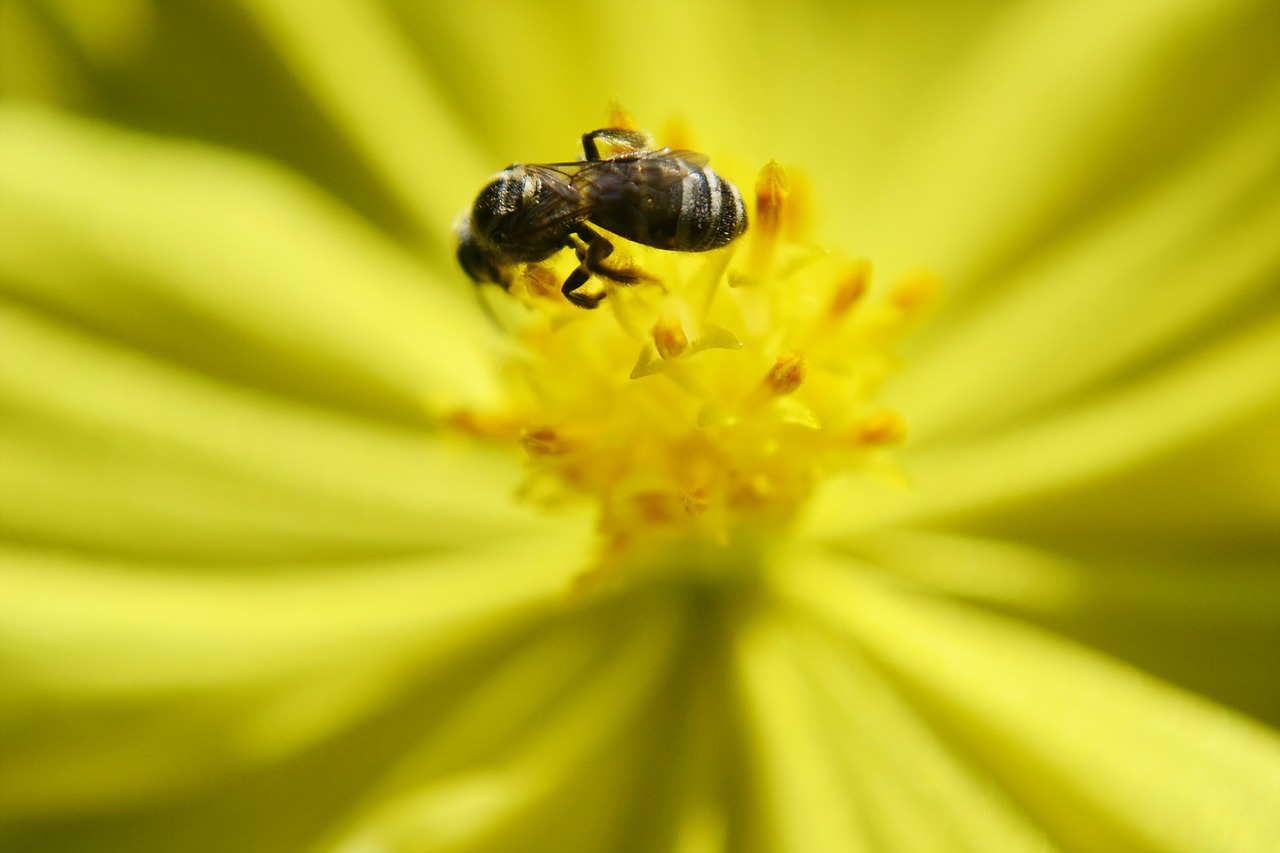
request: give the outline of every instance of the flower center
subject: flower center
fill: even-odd
[[[596,503],[606,561],[625,559],[657,542],[695,539],[714,547],[788,527],[822,478],[868,465],[905,436],[905,423],[897,413],[876,406],[873,398],[883,378],[895,365],[895,341],[936,291],[931,277],[913,276],[883,293],[873,292],[869,263],[841,257],[809,242],[804,208],[780,166],[771,162],[758,176],[747,234],[725,248],[699,254],[654,250],[607,235],[616,248],[608,263],[642,273],[639,283],[626,286],[595,277],[583,288],[607,295],[595,312],[573,306],[560,294],[560,285],[576,264],[571,252],[551,264],[526,266],[515,278],[507,295],[493,287],[490,301],[514,344],[504,366],[511,393],[505,412],[461,415],[454,422],[473,434],[519,442],[528,461],[522,498],[547,506],[583,498]]]

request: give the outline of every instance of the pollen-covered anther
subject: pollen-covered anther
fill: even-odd
[[[779,236],[784,222],[789,191],[789,183],[784,169],[775,161],[770,161],[760,172],[755,186],[756,206],[754,219],[752,223],[749,267],[751,275],[758,279],[767,275],[772,264]]]
[[[785,170],[775,161],[771,161],[761,170],[756,183],[756,219],[755,226],[758,230],[775,236],[781,225],[784,207],[790,190]]]
[[[520,437],[520,444],[531,457],[561,456],[568,452],[570,448],[569,444],[561,434],[551,427],[532,427],[524,429]]]
[[[901,443],[907,435],[907,423],[897,411],[886,409],[873,413],[854,427],[853,436],[856,443],[866,446],[883,446]]]
[[[802,353],[788,350],[778,355],[776,362],[767,374],[763,382],[764,387],[773,395],[780,396],[791,394],[802,385],[807,375],[807,361]]]
[[[531,264],[526,266],[516,281],[528,296],[544,299],[563,299],[560,295],[560,287],[554,271],[544,266]]]
[[[653,341],[657,351],[663,360],[670,360],[678,357],[686,351],[689,345],[689,341],[679,320],[664,314],[658,319],[652,330]]]

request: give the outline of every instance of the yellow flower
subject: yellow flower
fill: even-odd
[[[4,0],[0,4],[0,531],[0,847],[6,850],[391,851],[1259,851],[1280,847],[1280,699],[1274,664],[1280,609],[1280,453],[1274,440],[1280,408],[1280,7],[1268,2],[842,4],[426,3],[248,0],[226,5]],[[688,138],[751,197],[756,170],[776,157],[794,181],[775,231],[760,210],[737,251],[678,259],[626,249],[665,283],[613,289],[595,313],[535,293],[574,260],[482,297],[511,334],[497,331],[453,259],[452,220],[501,164],[564,160],[614,96],[669,138]],[[920,323],[923,267],[945,282],[945,298]],[[761,195],[780,193],[780,173],[766,170]]]

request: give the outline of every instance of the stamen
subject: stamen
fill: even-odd
[[[864,296],[870,282],[871,270],[870,264],[865,260],[858,260],[849,265],[837,283],[832,298],[829,311],[834,317],[842,317]]]
[[[790,351],[785,351],[778,356],[774,366],[770,370],[765,378],[764,383],[771,393],[777,396],[789,395],[799,388],[807,376],[807,363],[802,353]]]
[[[873,446],[884,446],[902,443],[907,433],[907,424],[901,415],[896,411],[885,409],[872,414],[856,426],[854,432],[855,441],[860,445]]]
[[[521,445],[531,457],[562,456],[567,452],[568,446],[560,435],[551,427],[525,428],[520,437]]]
[[[789,185],[785,171],[776,161],[770,161],[760,172],[755,186],[756,204],[749,268],[751,277],[757,279],[765,277],[772,267],[789,193]]]
[[[669,315],[664,314],[659,318],[652,331],[654,342],[658,353],[663,360],[671,360],[683,354],[688,347],[689,342],[679,321]]]

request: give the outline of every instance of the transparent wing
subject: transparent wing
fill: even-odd
[[[607,196],[629,187],[640,187],[652,190],[661,189],[681,181],[688,175],[703,170],[709,161],[708,155],[688,150],[661,149],[628,153],[602,160],[580,163],[570,179],[575,188],[588,195]]]
[[[544,191],[538,202],[522,207],[519,212],[519,225],[517,229],[524,240],[535,244],[544,234],[562,229],[567,222],[584,218],[588,212],[590,202],[573,182],[574,172],[586,163],[525,164],[526,171],[537,176]]]

